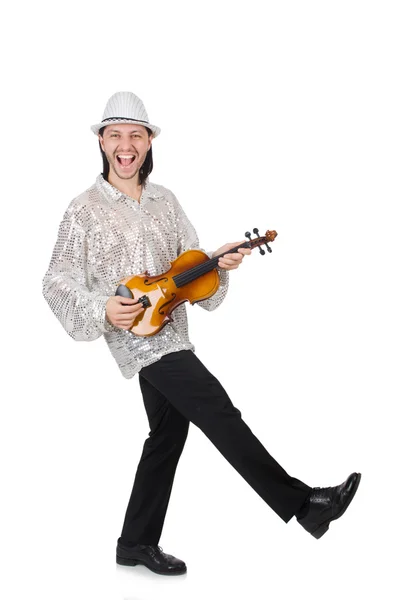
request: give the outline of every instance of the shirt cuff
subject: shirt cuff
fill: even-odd
[[[94,299],[93,306],[93,321],[100,331],[104,333],[114,331],[117,329],[106,319],[106,306],[109,296],[99,296]]]

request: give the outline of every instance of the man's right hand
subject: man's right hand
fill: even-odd
[[[106,303],[106,319],[114,326],[123,329],[128,330],[130,329],[135,319],[144,309],[141,302],[136,299],[121,297],[123,296],[111,296]]]

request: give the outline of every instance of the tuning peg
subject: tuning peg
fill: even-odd
[[[264,244],[266,247],[269,253],[273,252],[272,251],[271,247],[269,246],[267,242],[264,242]],[[254,228],[253,231],[259,238],[259,232],[257,228]]]
[[[260,237],[259,233],[258,228],[253,228],[253,233],[254,233],[258,236],[256,237]],[[260,252],[263,256],[265,253],[265,252],[260,246],[259,248]],[[268,246],[266,242],[265,243],[266,247],[269,252],[272,252],[271,248]]]
[[[258,228],[253,228],[253,233],[254,233],[258,236],[256,237],[260,237],[259,234]],[[265,251],[260,246],[258,247],[261,255],[264,255],[265,253]]]
[[[246,237],[249,238],[250,241],[252,241],[251,239],[251,235],[249,231],[248,230],[245,234]],[[265,254],[264,250],[260,247],[258,247],[259,250],[261,254]],[[255,230],[254,231],[255,233]]]

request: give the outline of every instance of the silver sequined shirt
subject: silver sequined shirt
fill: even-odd
[[[99,175],[94,185],[70,202],[61,223],[49,267],[43,279],[43,294],[54,313],[70,336],[77,341],[92,341],[103,335],[124,377],[131,378],[143,367],[155,362],[165,354],[184,349],[196,350],[189,339],[186,303],[179,305],[172,313],[173,321],[166,324],[156,335],[147,337],[137,336],[129,331],[114,327],[106,320],[106,301],[113,295],[122,278],[147,271],[150,276],[158,275],[170,269],[170,262],[187,249],[200,248],[196,232],[174,194],[168,189],[147,180],[139,202],[118,190]],[[225,297],[228,287],[228,271],[219,268],[220,286],[212,297],[196,304],[210,311],[218,307]],[[206,252],[211,259],[213,252]]]

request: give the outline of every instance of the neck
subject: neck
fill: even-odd
[[[121,179],[114,173],[112,169],[109,169],[108,182],[124,194],[128,195],[139,202],[141,195],[142,191],[142,187],[139,183],[139,172],[136,173],[133,178],[129,179]]]

